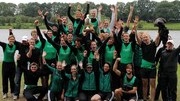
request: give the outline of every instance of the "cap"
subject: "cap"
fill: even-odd
[[[167,43],[170,43],[174,45],[174,41],[172,40],[168,40]]]
[[[85,66],[88,67],[92,67],[92,65],[93,64],[89,63]]]
[[[27,41],[28,40],[28,36],[23,36],[22,39],[22,41]]]

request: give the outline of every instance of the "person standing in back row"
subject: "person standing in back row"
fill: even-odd
[[[10,82],[10,86],[12,95],[14,93],[14,89],[15,83],[14,84],[15,70],[15,65],[14,56],[15,52],[18,48],[19,47],[18,45],[19,43],[15,41],[15,39],[14,35],[10,34],[8,38],[8,43],[5,43],[0,41],[0,46],[2,47],[4,56],[2,64],[2,77],[3,93],[3,99],[7,98],[8,96],[7,97],[8,89],[8,79]]]
[[[163,101],[176,101],[177,95],[177,70],[178,56],[180,52],[180,45],[179,47],[175,49],[174,46],[174,41],[172,40],[168,40],[166,44],[166,49],[161,52],[160,59],[159,64],[160,62],[160,70],[161,70],[159,74],[160,76],[161,81],[160,85],[162,92],[162,97]],[[168,90],[168,97],[167,94],[167,88]]]

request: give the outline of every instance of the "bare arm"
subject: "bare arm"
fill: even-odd
[[[112,30],[114,26],[116,17],[115,10],[115,9],[112,5],[111,8],[110,8],[112,12],[110,25],[109,26],[110,30]]]
[[[137,87],[133,87],[133,89],[128,91],[125,91],[125,93],[131,94],[135,94],[137,90]]]
[[[29,46],[29,50],[26,55],[28,58],[31,58],[32,54],[32,51],[34,47],[35,46],[31,45]]]
[[[126,24],[127,27],[131,26],[130,25],[130,21],[131,21],[134,8],[131,4],[130,9],[130,10]]]
[[[98,9],[98,21],[101,22],[101,15],[102,5],[100,5]]]
[[[113,66],[113,70],[119,77],[121,75],[121,71],[116,68],[118,68],[118,64],[120,60],[120,58],[117,58]]]
[[[155,40],[155,45],[158,46],[159,46],[160,41],[160,37],[159,32]]]
[[[137,26],[139,19],[138,15],[137,17],[136,15],[135,18],[133,28],[132,30],[135,30],[135,36],[137,40],[137,44],[141,46],[142,41],[140,37],[138,35],[137,30]]]

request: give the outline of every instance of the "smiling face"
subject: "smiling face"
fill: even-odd
[[[34,30],[32,31],[31,32],[31,37],[35,39],[36,40],[38,40],[38,37],[37,32],[38,31]]]
[[[76,19],[80,19],[82,17],[82,13],[80,11],[76,11],[76,15],[75,13]]]
[[[129,63],[126,67],[126,73],[128,74],[132,74],[132,65],[130,64]]]
[[[142,36],[142,40],[145,44],[149,44],[150,42],[150,37],[148,33],[143,33]]]
[[[123,39],[125,43],[128,43],[130,38],[128,33],[124,33],[123,35]]]
[[[90,46],[92,51],[95,51],[97,47],[97,45],[95,41],[93,41],[91,42],[91,46]]]
[[[109,22],[106,18],[104,21],[104,28],[108,28],[109,24]]]
[[[38,68],[38,67],[37,63],[32,63],[31,62],[30,69],[32,72],[36,72]]]
[[[169,50],[173,50],[174,46],[171,42],[167,42],[166,45],[166,49]]]
[[[9,35],[8,39],[9,43],[9,45],[13,45],[15,41],[15,37],[13,35]]]
[[[71,71],[72,75],[78,74],[77,73],[77,69],[76,65],[72,65],[71,67]]]
[[[107,63],[105,63],[103,67],[104,72],[108,72],[110,69],[110,65]]]
[[[29,45],[35,46],[33,45],[35,45],[35,41],[32,37],[29,41]]]
[[[58,61],[56,64],[56,69],[60,71],[62,70],[62,63]]]
[[[65,42],[64,38],[61,38],[60,44],[63,46],[67,46],[66,42]]]
[[[108,40],[108,44],[111,45],[114,43],[114,38],[112,37]]]
[[[52,38],[53,34],[51,30],[48,30],[47,33],[48,37]]]

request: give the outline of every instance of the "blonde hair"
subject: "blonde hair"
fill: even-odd
[[[37,35],[37,31],[36,30],[32,30],[31,33],[32,36],[35,32]]]

